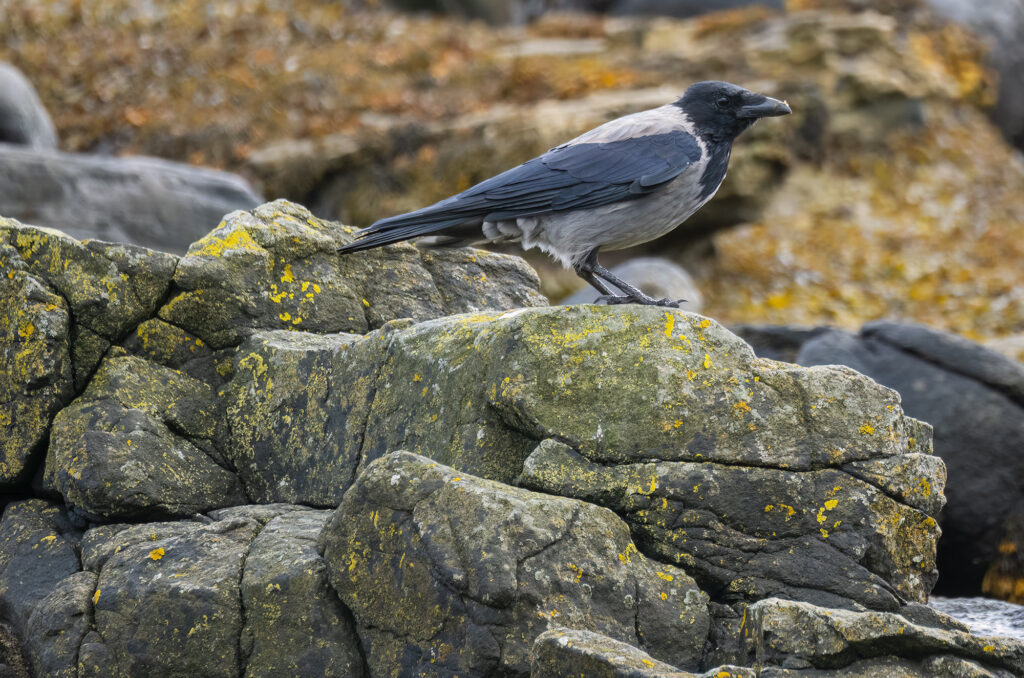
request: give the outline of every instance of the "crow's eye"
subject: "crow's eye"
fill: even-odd
[[[726,97],[720,97],[715,103],[718,108],[723,109],[727,107],[729,103],[729,99]]]

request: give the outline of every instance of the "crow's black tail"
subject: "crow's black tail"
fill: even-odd
[[[425,209],[420,211],[399,215],[381,220],[356,233],[356,240],[337,249],[342,254],[362,251],[400,242],[427,235],[444,235],[446,230],[465,225],[466,219],[463,215],[458,218],[439,218],[428,213],[424,215]]]

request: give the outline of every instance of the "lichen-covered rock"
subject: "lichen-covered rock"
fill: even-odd
[[[467,475],[420,456],[398,451],[369,465],[349,491],[320,538],[332,585],[353,612],[373,676],[528,673],[532,641],[545,630],[557,626],[593,630],[645,649],[653,656],[684,668],[694,668],[699,660],[708,623],[705,597],[682,570],[650,561],[636,550],[623,523],[608,510],[569,499],[538,494]]]
[[[0,242],[13,250],[23,263],[25,270],[43,280],[65,299],[75,322],[109,341],[117,341],[140,322],[154,314],[158,305],[167,293],[177,261],[176,256],[135,246],[91,241],[81,242],[59,232],[27,226],[8,219],[0,219]]]
[[[102,668],[108,675],[127,676],[144,675],[233,677],[238,675],[238,641],[244,623],[238,588],[248,548],[260,525],[241,518],[204,525],[196,522],[186,533],[166,537],[144,525],[118,534],[120,540],[130,543],[107,559],[100,568],[94,600],[95,628],[106,650]],[[94,653],[79,660],[88,666],[98,656]]]
[[[353,255],[339,256],[335,249],[352,239],[353,229],[314,218],[306,209],[281,200],[246,212],[233,212],[212,232],[192,245],[179,263],[174,278],[176,293],[160,311],[161,318],[194,334],[215,349],[235,345],[255,329],[288,329],[321,333],[338,332],[363,333],[392,319],[407,317],[419,320],[445,315],[455,309],[476,306],[488,309],[546,303],[537,291],[536,276],[520,261],[480,252],[473,255],[490,262],[489,269],[516,273],[512,281],[507,274],[488,279],[483,268],[473,281],[444,284],[445,294],[440,292],[431,273],[441,278],[474,277],[474,271],[443,255],[433,258],[430,272],[425,267],[419,250],[407,243]]]
[[[60,493],[68,504],[89,515],[104,518],[150,518],[187,515],[247,501],[236,475],[217,464],[222,436],[217,404],[210,386],[180,373],[133,356],[107,358],[83,394],[55,417],[44,478],[48,487]]]
[[[885,492],[835,468],[796,473],[778,469],[689,462],[662,462],[605,466],[588,461],[565,444],[545,440],[526,462],[521,482],[531,488],[590,501],[611,508],[628,521],[641,549],[662,561],[677,563],[698,578],[703,588],[719,598],[755,600],[776,595],[838,606],[848,599],[874,609],[897,609],[902,598],[925,601],[935,579],[933,554],[938,533],[934,518],[892,499]]]
[[[11,487],[26,482],[34,469],[30,460],[41,452],[53,416],[73,396],[73,377],[69,338],[70,318],[67,305],[62,298],[51,291],[38,279],[11,261],[12,251],[0,241],[0,488]]]
[[[363,664],[350,616],[328,583],[327,567],[317,551],[317,538],[331,514],[327,511],[294,510],[290,510],[268,521],[252,543],[245,564],[240,590],[246,619],[240,639],[246,678],[311,675],[338,678],[362,675]]]
[[[943,538],[939,545],[938,562],[942,576],[937,587],[946,595],[978,595],[987,567],[996,557],[1003,522],[1024,502],[1024,491],[1018,479],[1024,474],[1024,458],[1016,451],[1024,448],[1024,366],[962,337],[917,325],[881,322],[865,325],[858,334],[832,330],[815,336],[802,347],[797,359],[802,365],[845,364],[899,392],[905,412],[934,426],[934,450],[948,468],[947,503],[941,517]],[[893,467],[869,470],[872,475],[880,473],[894,480],[905,473]],[[850,465],[851,472],[864,474],[868,466]]]
[[[535,456],[521,480],[535,488],[605,505],[627,517],[645,549],[693,571],[711,591],[746,600],[784,594],[834,605],[853,600],[873,608],[894,609],[902,597],[923,601],[934,582],[935,519],[926,512],[939,506],[943,478],[941,461],[926,457],[928,429],[903,416],[896,394],[849,370],[833,367],[809,369],[754,358],[749,347],[708,318],[653,308],[567,307],[456,316],[405,327],[395,325],[368,337],[321,337],[281,332],[256,334],[239,350],[229,405],[230,453],[250,495],[264,501],[296,501],[326,505],[338,499],[355,472],[390,450],[409,449],[470,473],[505,482],[515,481],[535,447],[537,439],[551,438],[567,442],[563,458],[545,461]]]
[[[365,424],[376,385],[375,379],[386,344],[374,335],[359,343],[358,335],[340,334],[324,336],[284,331],[257,332],[238,349],[227,414],[230,427],[228,452],[250,498],[260,502],[285,501],[335,508],[356,473]],[[336,382],[345,384],[340,388],[333,387]]]
[[[78,643],[81,609],[79,592],[82,581],[75,577],[80,568],[77,550],[80,535],[61,508],[42,500],[32,499],[7,505],[0,523],[0,616],[11,624],[14,634],[33,662],[42,667],[36,675],[73,675],[66,670],[73,665],[75,647],[71,648],[68,643]]]
[[[721,666],[699,675],[683,671],[654,659],[650,655],[636,647],[590,631],[564,628],[555,628],[540,634],[533,644],[530,678],[576,678],[581,675],[590,678],[756,678],[756,673],[753,669],[730,666]]]
[[[744,632],[749,660],[760,665],[780,665],[784,661],[789,668],[823,669],[844,667],[856,658],[888,658],[897,647],[897,652],[909,658],[926,658],[920,673],[905,674],[912,676],[1020,675],[1024,670],[1024,642],[1009,638],[985,638],[971,635],[963,631],[914,622],[899,614],[822,608],[806,603],[777,599],[766,599],[748,607]],[[973,673],[964,670],[963,660],[982,665],[988,673]],[[875,676],[895,675],[864,671],[853,675]],[[948,670],[937,671],[944,664]],[[961,663],[960,672],[954,668]]]
[[[70,575],[59,583],[38,605],[28,620],[27,646],[30,662],[36,674],[56,678],[78,678],[78,656],[81,643],[92,623],[92,598],[96,589],[97,576],[94,572],[81,571]]]

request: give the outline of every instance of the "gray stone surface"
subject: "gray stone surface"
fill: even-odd
[[[595,631],[642,648],[654,657],[683,668],[697,668],[708,626],[706,598],[683,570],[649,560],[636,550],[625,524],[610,511],[580,501],[530,492],[465,474],[420,456],[398,451],[370,464],[348,492],[321,536],[321,545],[332,586],[353,612],[372,675],[389,675],[399,666],[401,675],[521,675],[528,672],[533,639],[550,628],[562,626]]]

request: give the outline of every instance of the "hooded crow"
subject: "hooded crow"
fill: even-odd
[[[725,176],[734,139],[759,118],[791,114],[788,104],[725,82],[707,81],[691,85],[677,102],[613,120],[520,165],[426,208],[381,220],[357,233],[357,239],[339,249],[341,253],[357,252],[419,237],[422,244],[451,246],[487,242],[519,241],[524,249],[540,248],[599,290],[605,303],[636,303],[674,307],[679,303],[668,299],[654,299],[612,274],[597,262],[598,252],[630,247],[658,238],[681,224],[715,195]]]

